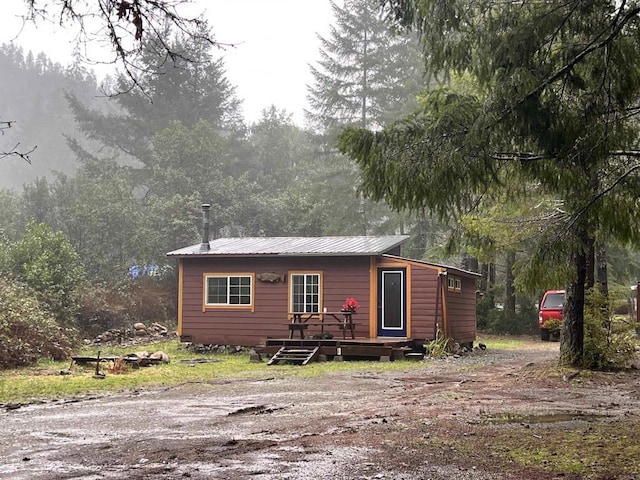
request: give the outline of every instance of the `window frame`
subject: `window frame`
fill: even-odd
[[[449,275],[447,278],[447,287],[448,291],[460,293],[461,291],[462,282],[460,277],[456,276]]]
[[[203,310],[223,308],[226,309],[249,309],[253,310],[254,306],[255,284],[255,274],[248,272],[208,272],[203,274]],[[249,278],[249,291],[248,295],[249,303],[229,303],[231,294],[230,291],[232,286],[230,280],[233,278],[244,279]],[[227,291],[227,303],[209,303],[209,280],[214,278],[227,278],[227,283],[226,287]],[[245,294],[237,293],[240,299],[248,296]],[[242,285],[237,286],[242,287]]]
[[[289,287],[288,292],[289,297],[288,302],[289,311],[292,313],[322,313],[323,295],[323,275],[321,271],[293,271],[288,274]],[[307,304],[306,299],[304,303],[305,311],[297,311],[294,307],[295,298],[294,289],[297,285],[293,278],[297,276],[316,276],[318,280],[317,287],[318,285],[317,300],[317,311],[306,311]],[[307,296],[306,287],[306,280],[305,282],[305,289],[304,296]]]

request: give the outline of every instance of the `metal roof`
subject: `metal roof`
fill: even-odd
[[[435,263],[430,261],[416,259],[412,259],[389,254],[385,254],[384,257],[389,258],[401,260],[405,260],[434,267],[440,268],[444,269],[448,271],[453,271],[466,274],[473,276],[479,277],[483,276],[480,273],[474,272],[457,267],[439,263]]]
[[[289,256],[360,256],[379,255],[389,251],[405,242],[410,237],[406,235],[394,235],[390,236],[338,236],[316,237],[256,237],[222,238],[216,239],[209,242],[209,249],[201,244],[197,244],[167,253],[168,256],[233,256],[255,256],[266,255]]]

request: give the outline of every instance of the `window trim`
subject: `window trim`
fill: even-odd
[[[318,276],[318,312],[316,313],[321,313],[323,310],[323,271],[311,270],[313,271],[292,271],[288,272],[288,280],[289,284],[288,293],[288,305],[289,313],[300,313],[298,312],[294,312],[293,307],[293,301],[294,297],[293,292],[294,284],[293,277],[301,275],[314,275]],[[305,313],[312,313],[310,312],[302,312]]]
[[[251,272],[207,272],[203,274],[203,296],[202,298],[203,312],[212,309],[238,309],[254,311],[255,301],[254,303],[255,289],[255,273]],[[230,278],[232,277],[245,278],[249,278],[250,282],[250,304],[207,303],[208,297],[208,278]]]
[[[462,282],[460,277],[456,276],[449,275],[447,278],[447,287],[448,291],[459,293],[461,292],[461,290]]]

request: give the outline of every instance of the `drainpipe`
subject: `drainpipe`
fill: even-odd
[[[210,247],[209,241],[210,231],[210,204],[202,204],[201,209],[202,207],[203,219],[203,231],[202,242],[200,247],[200,251],[203,252],[209,251]]]

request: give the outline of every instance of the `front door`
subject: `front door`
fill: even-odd
[[[406,269],[402,268],[378,268],[378,297],[377,301],[378,315],[377,324],[378,336],[406,337],[406,303],[405,299],[406,281]]]

